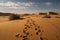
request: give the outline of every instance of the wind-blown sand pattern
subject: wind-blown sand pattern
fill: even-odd
[[[0,24],[0,40],[60,40],[60,18],[44,18],[39,16],[41,15],[36,15],[32,16],[28,16],[24,17],[26,16],[22,17],[26,19],[20,20],[16,20],[12,21],[2,22]]]

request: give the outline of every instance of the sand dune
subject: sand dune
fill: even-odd
[[[0,40],[60,40],[60,18],[43,18],[39,15],[35,15],[33,16],[25,16],[27,17],[24,16],[25,19],[21,20],[10,21],[6,22],[1,22],[0,25]]]

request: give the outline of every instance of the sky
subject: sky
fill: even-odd
[[[60,0],[0,0],[0,12],[5,12],[18,13],[28,13],[41,12],[46,12],[50,11],[59,12],[60,10]]]

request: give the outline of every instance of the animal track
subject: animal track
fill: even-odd
[[[26,21],[28,22],[25,24],[25,28],[23,30],[24,35],[20,36],[24,39],[21,40],[28,40],[30,36],[31,38],[34,34],[30,32],[34,30],[35,30],[35,32],[34,32],[38,37],[40,33],[41,35],[42,30],[41,30],[40,26],[39,26],[35,23],[36,22],[31,19]],[[40,37],[40,40],[44,40],[43,37]],[[19,37],[20,35],[21,34],[17,34],[16,37]],[[33,29],[33,30],[32,30],[32,29]]]
[[[26,27],[24,29],[26,29],[26,31],[23,31],[26,35],[29,35],[29,34],[32,36],[31,32],[30,33],[27,32],[27,33],[25,32],[30,29],[31,30],[32,28],[31,27],[35,28],[35,31],[36,31],[35,33],[36,33],[36,35],[39,35],[40,32],[41,32],[40,26],[36,25],[36,23],[35,23],[36,22],[31,19],[27,21],[28,24],[25,24]],[[30,28],[31,28],[31,29]]]

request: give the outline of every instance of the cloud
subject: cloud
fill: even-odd
[[[0,7],[2,7],[13,8],[17,9],[18,8],[22,8],[29,7],[33,5],[33,3],[29,2],[30,3],[20,2],[15,3],[17,2],[0,2]]]
[[[17,3],[21,5],[19,6],[28,6],[28,7],[33,5],[33,3],[31,2],[28,3],[22,2],[23,3],[19,2]]]
[[[44,4],[48,6],[52,5],[52,3],[50,2],[45,2]]]
[[[6,2],[4,3],[0,3],[0,6],[6,6],[10,7],[15,6],[20,6],[18,4],[11,2]]]

